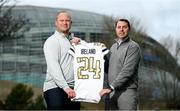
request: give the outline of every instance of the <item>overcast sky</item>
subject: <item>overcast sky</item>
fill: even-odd
[[[79,10],[89,11],[112,16],[119,17],[123,16],[124,17],[128,17],[132,16],[134,17],[141,22],[141,24],[145,29],[146,33],[150,36],[159,41],[161,37],[165,37],[169,35],[180,39],[180,0],[16,0],[18,1],[17,5],[27,5],[44,6],[62,8],[74,9]]]

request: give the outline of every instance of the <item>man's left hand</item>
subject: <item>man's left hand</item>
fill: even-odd
[[[81,39],[77,37],[73,37],[71,41],[71,44],[75,44],[75,45],[79,44]]]
[[[102,89],[99,93],[101,97],[105,95],[110,93],[112,90],[110,89]]]

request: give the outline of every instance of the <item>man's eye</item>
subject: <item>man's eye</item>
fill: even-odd
[[[70,22],[70,20],[66,20],[66,22]]]
[[[129,28],[126,26],[122,27],[125,28]]]

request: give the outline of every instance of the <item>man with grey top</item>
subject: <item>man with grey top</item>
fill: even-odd
[[[130,24],[128,20],[124,19],[118,19],[115,25],[115,29],[117,37],[115,43],[111,46],[110,51],[109,65],[108,72],[108,77],[109,87],[105,88],[100,91],[100,95],[102,96],[108,94],[105,101],[105,109],[108,110],[135,110],[137,109],[138,101],[138,69],[141,56],[140,46],[129,37],[130,28]]]
[[[76,96],[75,90],[74,92],[73,88],[74,84],[73,61],[73,57],[67,53],[71,46],[71,42],[76,43],[77,43],[81,40],[78,38],[72,38],[71,33],[69,32],[72,23],[70,14],[66,11],[62,11],[57,14],[57,16],[55,22],[56,29],[55,33],[46,40],[43,48],[46,61],[47,65],[47,71],[46,78],[45,80],[43,89],[45,101],[46,101],[48,111],[49,110],[80,110],[80,103],[78,102],[73,102],[70,100]],[[72,39],[71,41],[69,40]]]

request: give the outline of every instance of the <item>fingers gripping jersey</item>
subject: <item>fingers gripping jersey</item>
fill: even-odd
[[[89,43],[82,41],[81,42],[79,45],[74,45],[69,52],[71,54],[74,56],[74,72],[75,84],[74,89],[76,93],[76,97],[72,100],[75,101],[79,101],[95,103],[99,103],[100,99],[99,91],[103,88],[104,72],[104,55],[108,53],[109,50],[106,48],[104,44],[100,43]]]

